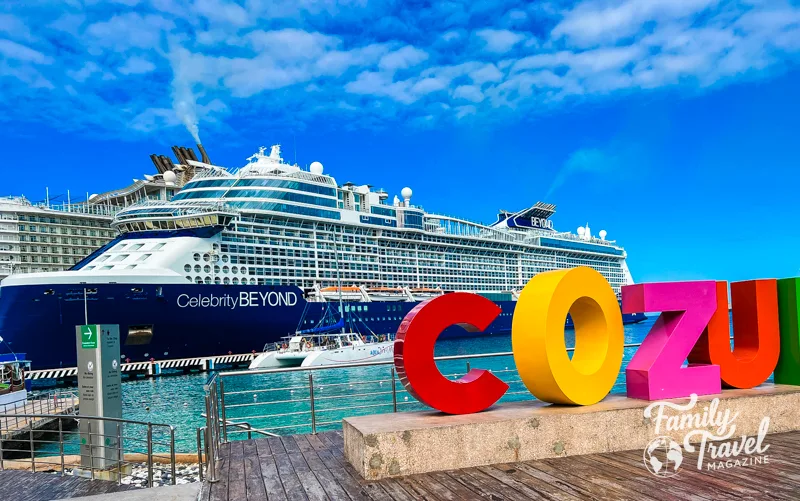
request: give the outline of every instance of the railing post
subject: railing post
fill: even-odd
[[[466,373],[469,373],[471,370],[470,362],[468,360],[466,363]]]
[[[31,460],[32,472],[36,473],[35,460],[35,454],[33,438],[33,429],[32,422],[29,429],[29,440],[30,446]]]
[[[116,429],[117,443],[116,441],[117,449],[117,461],[118,485],[121,485],[121,471],[122,463],[124,460],[124,455],[122,446],[121,423],[117,422],[116,425]]]
[[[198,467],[199,481],[202,482],[203,480],[203,449],[201,433],[203,429],[198,427],[196,437],[197,444],[198,462]]]
[[[152,434],[152,423],[148,423],[147,430],[147,457],[148,479],[148,487],[153,488],[153,467]]]
[[[3,427],[1,423],[0,424],[0,471],[4,471],[3,456],[3,446],[2,448],[3,443],[2,438],[3,434],[2,429],[3,431]]]
[[[311,424],[311,433],[315,435],[316,433],[316,428],[315,405],[314,398],[313,379],[313,375],[310,371],[308,375],[310,398]]]
[[[175,429],[172,427],[170,427],[170,445],[171,467],[171,484],[176,486],[176,464],[175,441]]]
[[[59,415],[58,420],[59,444],[59,448],[61,471],[61,476],[64,476],[65,472],[65,459],[64,454],[63,431],[63,426],[62,419]]]
[[[93,456],[94,451],[93,442],[91,420],[87,419],[88,439],[87,441],[90,458],[90,469],[91,479],[94,480],[95,473],[94,472],[94,463],[93,465],[94,455]]]
[[[396,378],[395,369],[393,366],[391,369],[391,376],[392,394],[393,412],[397,413],[397,405],[396,382]]]
[[[223,438],[224,442],[227,442],[227,425],[225,403],[225,399],[224,380],[220,379],[220,396],[221,402],[222,424]]]

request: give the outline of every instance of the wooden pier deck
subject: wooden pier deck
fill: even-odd
[[[23,432],[28,432],[31,425],[35,430],[46,425],[48,421],[52,421],[53,417],[47,418],[31,418],[19,417],[20,415],[31,414],[44,414],[54,416],[70,414],[76,414],[79,407],[79,402],[77,398],[71,399],[55,399],[29,400],[23,405],[17,407],[5,409],[0,408],[0,439],[12,438]]]
[[[800,432],[767,435],[766,439],[768,463],[713,471],[697,471],[697,455],[685,455],[679,474],[670,478],[655,477],[644,467],[641,450],[513,463],[418,475],[372,482],[365,482],[344,458],[342,432],[327,432],[316,435],[302,435],[231,442],[224,445],[219,470],[220,482],[213,484],[204,483],[200,499],[206,501],[343,500],[454,500],[487,499],[492,501],[530,499],[560,500],[601,499],[677,501],[690,500],[764,500],[797,499],[800,495]]]
[[[117,492],[135,490],[135,486],[125,485],[119,485],[114,482],[95,480],[74,476],[62,476],[53,474],[6,470],[0,472],[0,499],[12,501],[36,501],[66,499],[82,496],[87,496]]]

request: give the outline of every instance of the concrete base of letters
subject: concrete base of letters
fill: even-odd
[[[644,410],[651,402],[613,395],[592,406],[580,407],[546,404],[539,401],[530,401],[501,404],[481,413],[453,416],[434,411],[400,413],[347,418],[343,420],[345,457],[365,479],[372,480],[421,473],[486,465],[557,457],[638,449],[643,450],[656,436],[667,435],[682,444],[686,430],[667,431],[663,422],[659,433],[655,432],[655,420],[644,418]],[[721,395],[701,396],[691,412],[701,413],[716,396],[720,399],[718,411],[730,410],[731,415],[739,413],[734,422],[736,429],[730,440],[741,440],[741,435],[756,436],[763,417],[770,417],[768,432],[775,433],[800,430],[800,387],[766,384],[750,390],[724,390]],[[684,405],[690,399],[673,399],[668,401]],[[677,415],[677,411],[665,409],[664,416]]]

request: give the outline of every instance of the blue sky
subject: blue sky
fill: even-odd
[[[715,0],[447,1],[441,2],[294,0],[146,0],[31,2],[11,0],[0,4],[0,195],[23,194],[35,200],[71,190],[74,197],[119,187],[154,170],[147,155],[168,152],[172,144],[190,145],[196,130],[216,164],[238,166],[261,145],[282,143],[286,158],[307,164],[318,159],[339,182],[370,183],[397,194],[404,185],[414,188],[413,201],[429,210],[491,223],[498,209],[516,210],[542,199],[557,204],[556,228],[573,230],[587,221],[595,232],[603,229],[627,249],[635,280],[738,279],[800,275],[797,193],[800,98],[800,4],[784,0]]]

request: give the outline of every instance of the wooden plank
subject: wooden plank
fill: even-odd
[[[334,467],[330,467],[328,471],[333,478],[337,481],[347,494],[348,498],[353,501],[366,501],[371,499],[367,488],[361,485],[343,468],[336,466]]]
[[[327,501],[327,497],[320,483],[314,473],[309,470],[304,471],[297,471],[296,473],[302,487],[309,501]]]
[[[265,439],[268,443],[273,454],[279,454],[287,452],[280,437],[272,437]]]
[[[297,445],[301,452],[311,451],[313,448],[309,442],[307,435],[294,435],[292,437]]]
[[[515,480],[509,476],[501,473],[496,469],[488,467],[478,467],[476,470],[498,482],[510,488],[517,493],[517,497],[521,498],[537,500],[542,499],[547,499],[547,497],[524,484]]]
[[[259,456],[259,460],[261,475],[267,498],[270,501],[285,501],[287,497],[282,484],[275,461],[273,456]]]
[[[218,482],[212,484],[210,494],[209,501],[228,501],[228,484],[230,459],[227,457],[222,457],[217,463],[218,470],[217,474]]]
[[[628,463],[615,461],[611,455],[590,455],[582,457],[586,461],[596,462],[606,466],[610,471],[617,472],[621,476],[634,480],[636,484],[646,491],[645,493],[656,494],[661,493],[665,499],[671,499],[675,497],[689,501],[698,501],[713,500],[714,498],[709,495],[704,496],[695,490],[680,483],[665,482],[664,479],[653,476],[652,478],[642,475],[646,469],[642,463],[637,467]]]
[[[293,452],[300,452],[300,449],[297,444],[293,436],[281,436],[280,440],[284,447],[286,451],[290,453]]]
[[[312,471],[316,477],[326,495],[333,500],[345,500],[350,498],[344,489],[327,469],[324,470]]]
[[[323,462],[316,451],[312,449],[308,451],[303,451],[302,455],[306,462],[309,468],[313,471],[327,470],[326,466]]]
[[[381,486],[393,500],[408,501],[414,501],[414,497],[409,494],[397,480],[393,479],[385,479],[380,482]]]
[[[245,466],[244,459],[242,455],[243,448],[241,442],[231,444],[231,455],[229,459],[230,463],[228,478],[228,500],[247,500],[247,492],[245,478]]]
[[[247,501],[267,501],[267,495],[262,475],[259,459],[256,453],[244,457],[244,470],[246,494]],[[255,452],[255,444],[253,444],[253,452]]]
[[[513,479],[521,483],[538,492],[548,499],[568,501],[585,498],[585,494],[574,488],[569,484],[537,470],[530,468],[525,463],[513,463],[509,464],[500,464],[487,467],[496,469],[502,474],[508,475]]]
[[[433,472],[428,474],[428,477],[437,482],[456,496],[461,499],[470,499],[479,495],[479,494],[471,490],[453,478],[448,473],[450,472]]]
[[[414,482],[420,485],[437,498],[442,501],[460,501],[461,498],[425,473],[411,476]]]
[[[257,454],[259,458],[265,457],[272,456],[272,452],[271,448],[267,439],[259,439],[254,441],[256,445]]]
[[[310,471],[310,468],[305,459],[302,453],[298,452],[289,453],[288,456],[296,473]]]
[[[318,451],[327,449],[328,447],[321,439],[319,434],[317,435],[309,435],[306,437],[309,443],[314,449]]]

